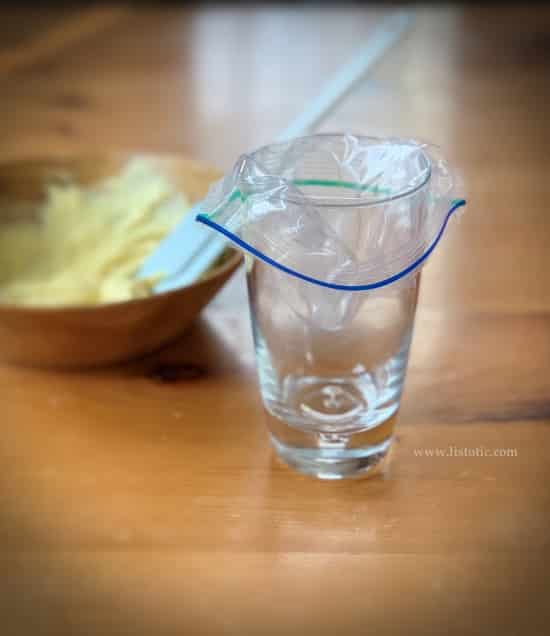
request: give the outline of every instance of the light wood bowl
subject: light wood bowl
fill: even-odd
[[[182,334],[238,267],[242,257],[236,250],[228,249],[214,268],[200,281],[180,289],[154,295],[148,298],[95,306],[73,306],[50,308],[33,308],[0,304],[0,359],[23,365],[73,368],[94,366],[124,361],[151,352]],[[24,209],[8,217],[6,202],[40,201],[44,195],[44,184],[53,177],[71,175],[79,184],[90,184],[118,172],[131,155],[110,153],[96,156],[40,160],[22,160],[0,163],[0,223],[18,222],[18,214],[25,214]],[[157,167],[169,176],[174,184],[183,190],[192,203],[204,197],[210,184],[221,176],[217,170],[200,162],[175,156],[146,155]]]

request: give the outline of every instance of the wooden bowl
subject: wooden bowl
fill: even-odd
[[[147,298],[94,306],[41,307],[34,308],[0,304],[0,359],[25,365],[72,368],[93,366],[124,361],[150,352],[181,335],[242,262],[240,253],[229,248],[214,268],[199,282],[173,291],[157,294]],[[90,184],[119,172],[131,155],[110,153],[96,156],[40,160],[19,160],[0,164],[0,202],[18,202],[39,201],[44,197],[44,183],[57,176],[71,175],[79,184]],[[157,168],[169,176],[174,184],[183,190],[192,203],[203,198],[210,184],[222,176],[214,168],[193,160],[172,156],[146,156]],[[18,217],[11,210],[9,219],[4,205],[0,205],[0,223],[16,222]],[[26,214],[22,206],[20,214]]]

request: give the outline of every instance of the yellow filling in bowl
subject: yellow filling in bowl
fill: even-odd
[[[72,182],[48,184],[46,201],[38,211],[38,222],[27,221],[0,225],[0,303],[36,306],[89,305],[120,301],[151,295],[155,284],[161,278],[137,279],[135,275],[144,260],[190,208],[189,202],[182,193],[178,193],[168,179],[154,170],[145,159],[134,159],[128,163],[121,173],[86,189]]]

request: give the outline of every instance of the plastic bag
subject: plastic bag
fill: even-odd
[[[293,277],[326,288],[344,291],[366,291],[394,283],[410,274],[423,265],[439,241],[450,217],[465,201],[456,197],[456,180],[436,147],[410,140],[324,134],[315,135],[265,147],[239,158],[232,173],[213,185],[201,205],[197,220],[222,233],[242,249]]]

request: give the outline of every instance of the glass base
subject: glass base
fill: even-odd
[[[272,433],[271,441],[280,459],[290,467],[302,473],[328,480],[369,477],[380,472],[393,438],[390,436],[376,444],[363,447],[346,448],[343,444],[334,444],[333,448],[328,447],[320,448],[301,448],[281,443]]]

